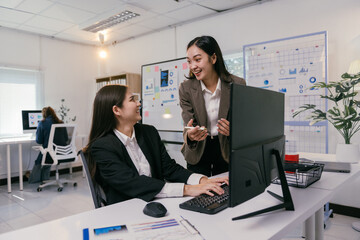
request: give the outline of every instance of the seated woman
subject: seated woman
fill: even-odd
[[[140,104],[125,85],[107,85],[99,90],[94,101],[92,123],[88,144],[84,150],[87,156],[90,173],[97,183],[101,185],[105,193],[108,205],[134,198],[138,198],[149,201],[157,197],[171,197],[196,196],[204,193],[213,196],[212,191],[222,195],[224,191],[220,186],[224,182],[228,184],[228,177],[208,179],[205,175],[194,174],[176,163],[168,154],[156,129],[152,126],[136,123],[141,120],[140,111]]]

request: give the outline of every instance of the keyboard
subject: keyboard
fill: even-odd
[[[229,190],[229,186],[227,184],[223,184],[221,187],[225,190],[224,194],[220,195],[217,194],[213,192],[215,194],[214,196],[210,196],[206,194],[203,194],[179,204],[179,208],[208,214],[214,214],[228,207]]]

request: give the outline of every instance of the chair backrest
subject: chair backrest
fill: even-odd
[[[86,158],[83,152],[80,150],[78,154],[79,154],[83,165],[83,170],[85,171],[87,180],[90,188],[91,193],[95,208],[99,208],[107,205],[106,200],[106,198],[103,190],[100,185],[93,181],[89,170]]]
[[[77,160],[77,154],[75,145],[76,125],[72,124],[52,124],[49,137],[48,146],[46,150],[47,154],[43,158],[42,165],[51,164],[55,165],[62,162],[69,162]]]

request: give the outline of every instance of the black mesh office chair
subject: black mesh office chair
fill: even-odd
[[[85,171],[86,176],[89,186],[90,190],[93,200],[95,208],[99,208],[107,205],[106,201],[106,197],[101,186],[94,181],[92,180],[88,166],[86,158],[83,152],[81,150],[77,153],[79,154],[82,161],[83,167],[83,171]]]

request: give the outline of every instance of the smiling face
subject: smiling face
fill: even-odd
[[[134,124],[140,120],[141,120],[140,112],[140,108],[141,104],[138,100],[136,95],[134,95],[128,90],[127,90],[124,101],[123,100],[122,107],[120,108],[116,106],[113,107],[114,114],[117,116],[120,121],[121,122]]]
[[[211,57],[205,52],[194,44],[194,45],[188,48],[187,53],[187,61],[191,72],[195,75],[196,79],[204,81],[214,76],[217,78],[217,74],[215,70],[214,65],[215,64],[217,59],[215,54],[214,53]]]

